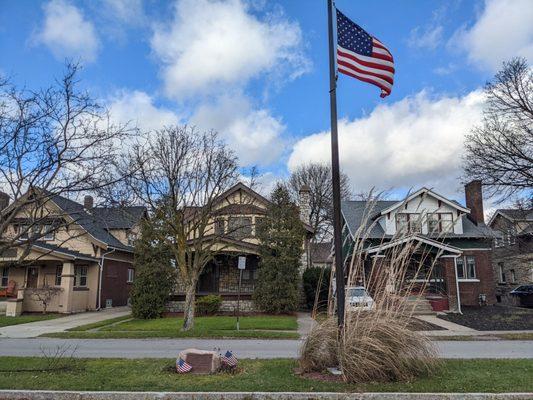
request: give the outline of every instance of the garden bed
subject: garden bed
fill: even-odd
[[[148,359],[133,360],[129,359],[76,359],[72,368],[53,372],[48,370],[47,362],[44,358],[16,357],[0,357],[0,389],[78,390],[107,391],[214,391],[277,392],[282,391],[305,392],[452,392],[460,393],[469,392],[533,392],[533,360],[445,360],[435,375],[406,383],[377,383],[360,385],[347,384],[343,382],[312,379],[296,375],[297,361],[284,359],[262,360],[240,360],[239,369],[236,374],[223,373],[207,375],[176,374],[173,370],[174,360]],[[9,370],[23,370],[27,368],[32,370],[25,372],[9,372]]]
[[[533,330],[533,309],[522,308],[506,306],[487,306],[483,307],[463,307],[462,314],[454,314],[438,315],[439,318],[471,328],[476,330],[485,331],[512,330]]]

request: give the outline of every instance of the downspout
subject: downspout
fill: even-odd
[[[457,263],[456,261],[459,256],[455,256],[454,258],[453,256],[454,261],[455,279],[456,284],[457,302],[457,309],[459,314],[462,314],[461,306],[461,302],[459,286],[458,275],[457,267]]]
[[[98,305],[96,310],[100,312],[101,306],[101,293],[103,274],[103,268],[104,260],[105,256],[115,252],[116,248],[114,248],[110,251],[106,252],[101,255],[99,263],[99,277],[97,295],[97,303]]]

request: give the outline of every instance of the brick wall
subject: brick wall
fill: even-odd
[[[128,268],[133,268],[132,264],[127,262],[105,259],[102,278],[101,303],[103,309],[106,305],[106,300],[111,298],[113,306],[123,306],[127,305],[128,299],[132,284],[127,282],[128,274]]]

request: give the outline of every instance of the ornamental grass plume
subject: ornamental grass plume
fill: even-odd
[[[355,236],[348,271],[347,286],[363,286],[374,300],[373,309],[352,308],[346,300],[345,329],[338,330],[336,318],[332,315],[314,327],[306,339],[301,350],[300,367],[305,372],[323,372],[330,367],[338,367],[342,372],[343,380],[354,383],[397,381],[408,381],[417,377],[430,375],[439,366],[435,347],[427,337],[414,330],[415,325],[421,322],[414,319],[413,314],[429,282],[435,281],[433,273],[440,255],[421,241],[410,240],[410,234],[402,231],[389,240],[373,245],[380,257],[369,257],[367,236],[373,226],[368,216],[372,215],[373,201],[368,201],[365,213],[367,219]],[[402,245],[390,246],[390,243],[398,241]],[[330,311],[336,307],[330,306]]]

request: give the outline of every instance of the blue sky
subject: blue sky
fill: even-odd
[[[60,75],[66,58],[82,61],[82,85],[111,109],[113,118],[138,124],[144,129],[154,129],[170,123],[191,123],[202,129],[216,129],[239,156],[243,168],[258,164],[266,186],[303,162],[329,160],[329,114],[326,0],[247,1],[243,0],[180,0],[164,2],[148,0],[38,1],[0,0],[0,73],[29,88],[43,87]],[[480,89],[503,61],[517,55],[533,58],[533,2],[528,0],[383,1],[366,2],[338,0],[337,5],[345,14],[387,45],[394,56],[396,68],[395,84],[391,96],[381,100],[377,88],[343,76],[339,78],[338,101],[342,169],[350,176],[355,193],[374,187],[400,192],[425,185],[446,194],[459,198],[463,135],[481,118],[483,97]]]

